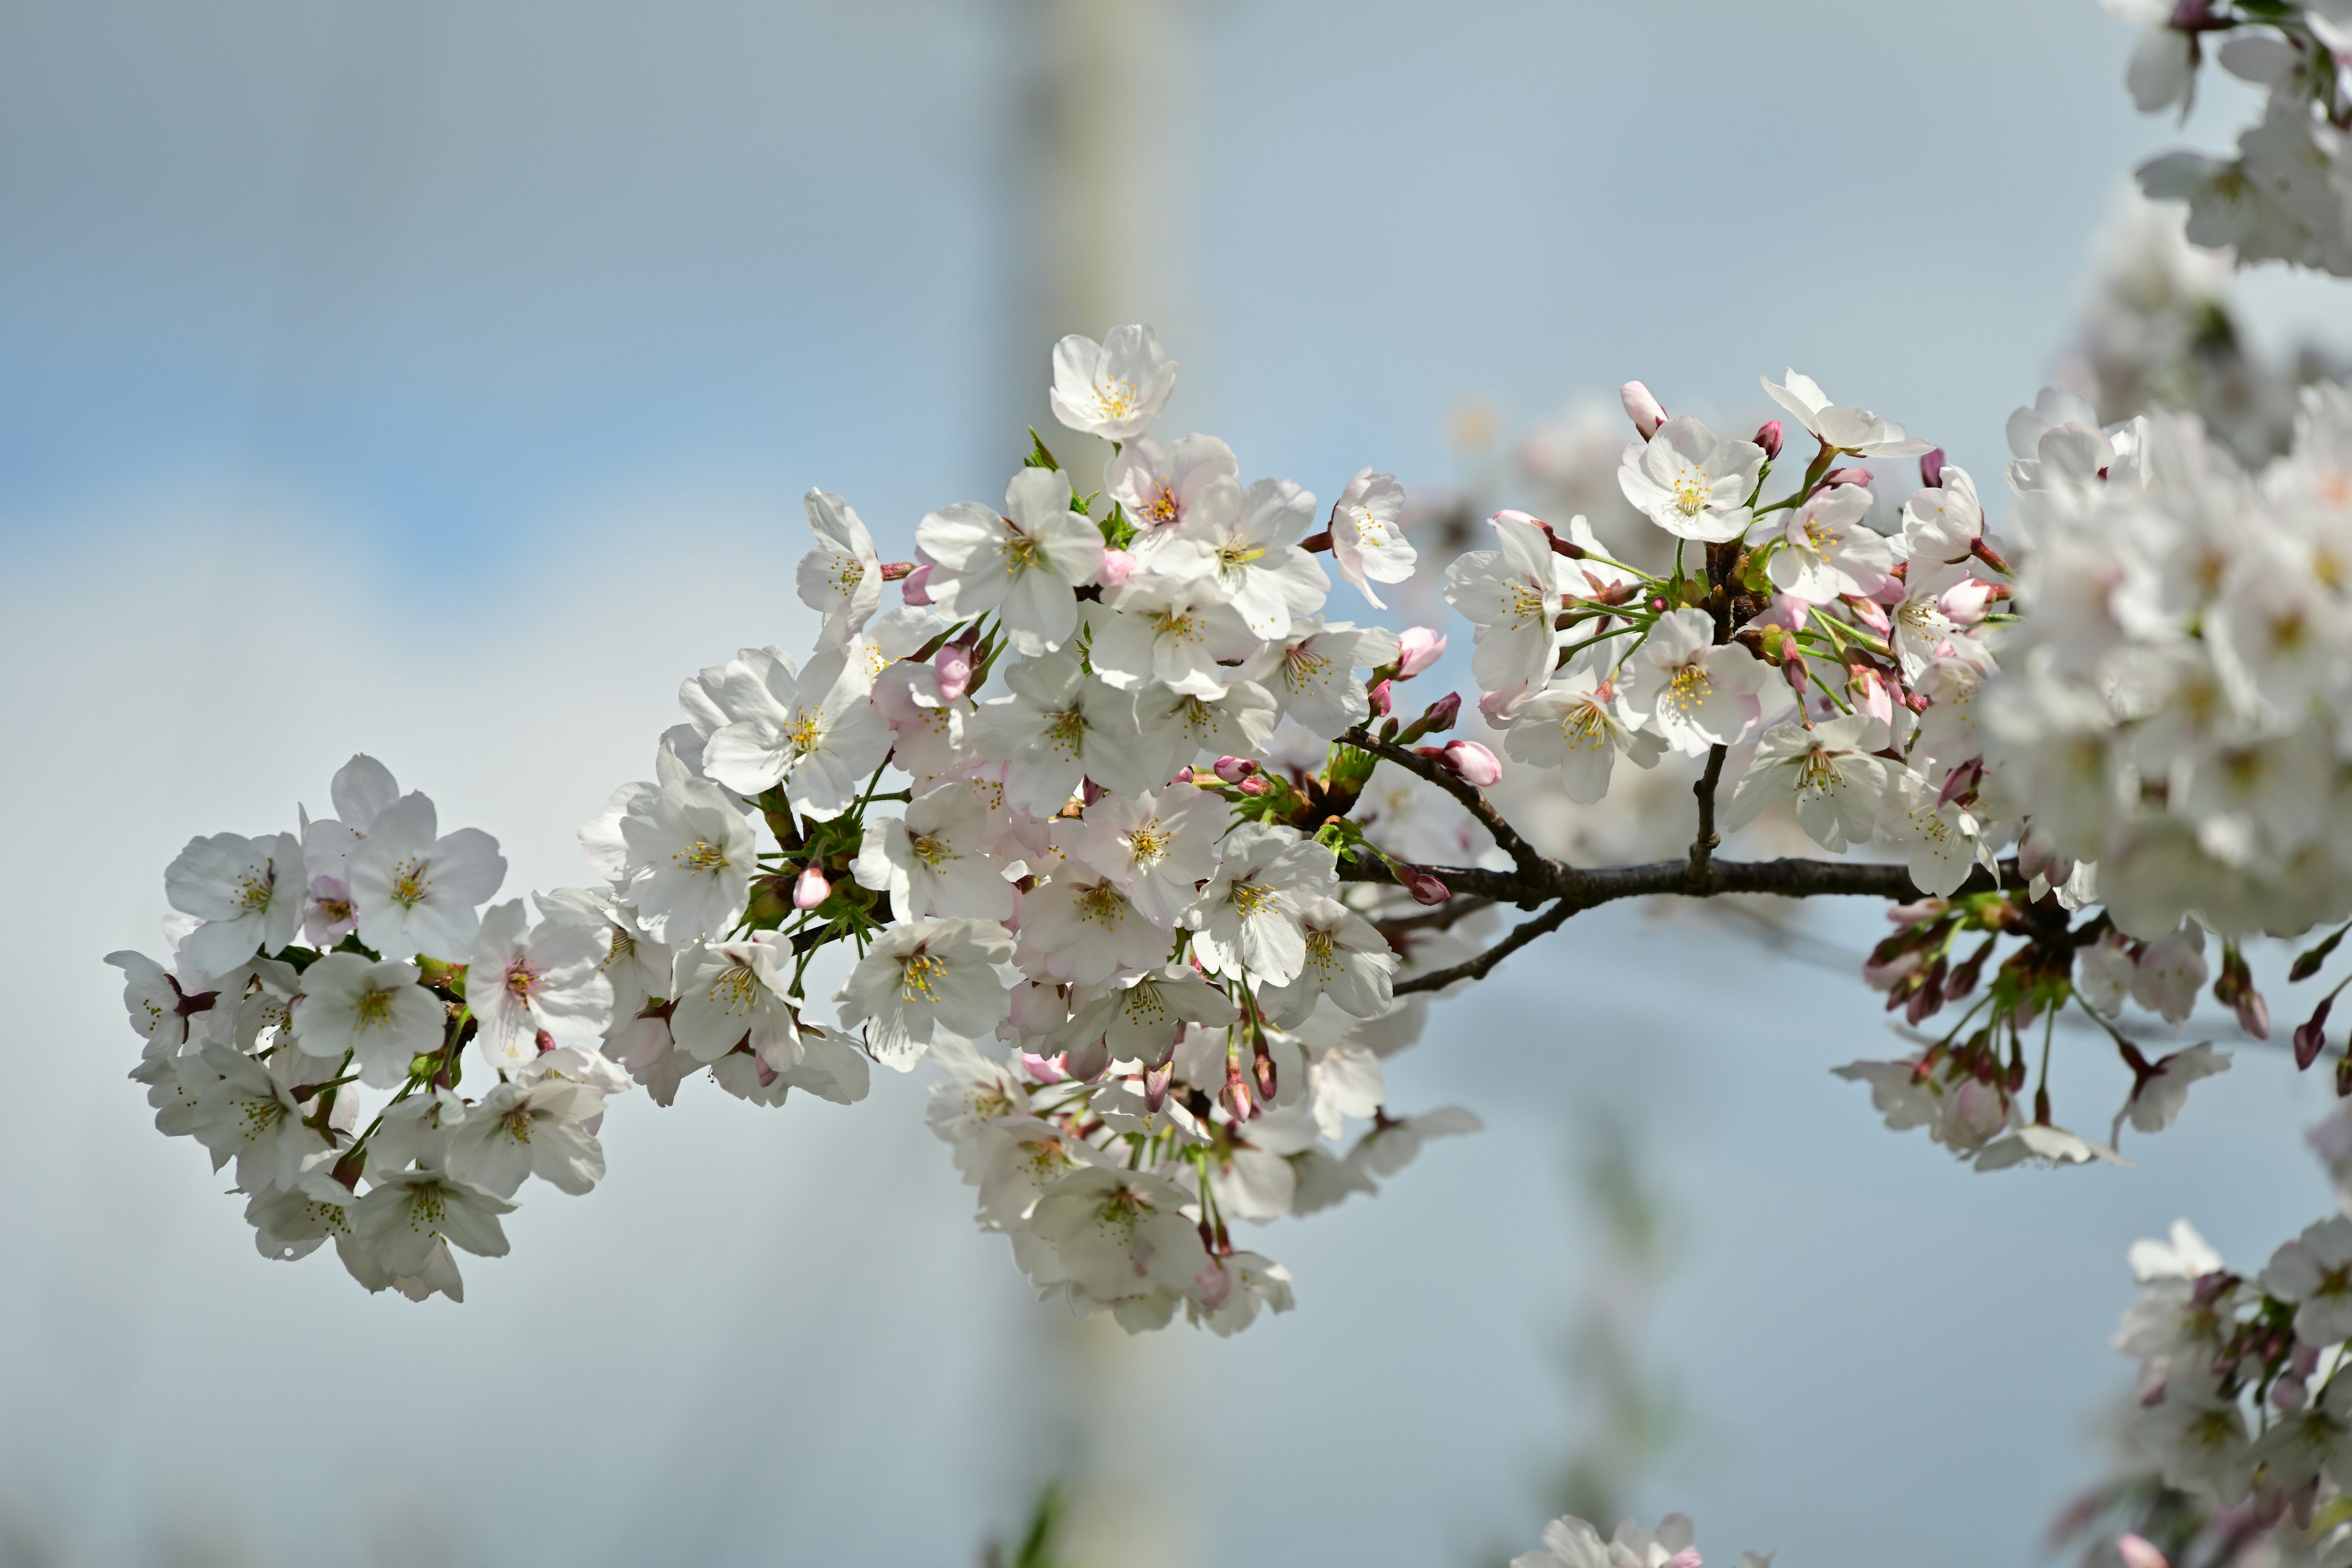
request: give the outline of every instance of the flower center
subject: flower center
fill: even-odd
[[[712,999],[730,1016],[749,1015],[756,1009],[758,977],[749,966],[738,963],[721,972],[713,981],[710,988]]]
[[[1692,518],[1707,510],[1713,500],[1713,493],[1706,469],[1694,468],[1684,471],[1674,486],[1675,509],[1684,518]]]
[[[1687,714],[1704,704],[1711,693],[1711,679],[1704,666],[1694,663],[1678,668],[1670,679],[1665,695],[1666,701],[1682,713]]]
[[[725,850],[704,838],[697,837],[687,848],[672,855],[673,861],[691,874],[715,873],[730,865]]]
[[[1108,927],[1118,923],[1127,900],[1108,883],[1098,883],[1081,889],[1076,901],[1076,911],[1080,920],[1096,923]]]
[[[909,850],[911,855],[928,868],[936,871],[943,861],[951,858],[951,847],[949,840],[940,836],[909,832]]]
[[[1254,917],[1274,907],[1277,895],[1274,889],[1253,880],[1234,882],[1229,890],[1228,900],[1243,918]]]
[[[431,885],[427,863],[421,858],[412,858],[398,862],[394,868],[390,896],[393,900],[404,908],[412,909],[427,896]]]
[[[784,732],[784,741],[796,757],[804,756],[820,747],[823,738],[823,716],[820,710],[805,709],[796,710],[793,720]]]
[[[1162,479],[1147,501],[1143,510],[1153,526],[1164,526],[1179,520],[1180,509],[1171,481]]]
[[[1128,418],[1139,402],[1139,389],[1130,382],[1123,378],[1111,377],[1098,380],[1095,388],[1104,419],[1115,421]]]
[[[1039,564],[1042,555],[1035,540],[1008,524],[1007,538],[1003,551],[1007,575],[1018,575]]]
[[[1078,754],[1087,725],[1082,712],[1075,708],[1050,711],[1047,716],[1043,738],[1062,752],[1066,758]]]
[[[527,1001],[535,994],[540,984],[541,975],[525,962],[516,962],[508,966],[504,979],[504,987],[509,997],[519,1002]]]
[[[390,990],[372,989],[362,994],[357,1000],[354,1010],[354,1025],[357,1029],[367,1029],[385,1026],[391,1022],[394,994]]]
[[[946,971],[943,962],[925,952],[919,952],[902,960],[902,1002],[931,1005],[937,1001],[936,987]]]
[[[248,868],[239,876],[234,900],[237,907],[248,912],[263,912],[268,910],[274,898],[274,874],[267,869]]]
[[[1149,868],[1166,858],[1169,852],[1171,840],[1155,818],[1122,836],[1121,840],[1135,865],[1141,868]]]

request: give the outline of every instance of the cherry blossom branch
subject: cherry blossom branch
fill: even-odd
[[[1510,856],[1521,877],[1531,879],[1539,877],[1548,863],[1543,856],[1527,842],[1482,793],[1441,763],[1389,742],[1380,740],[1360,726],[1349,729],[1341,738],[1346,743],[1385,760],[1437,785],[1454,798],[1480,822],[1499,847]]]

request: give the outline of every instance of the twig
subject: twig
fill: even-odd
[[[1729,861],[1709,858],[1702,868],[1683,859],[1618,868],[1582,869],[1547,860],[1535,877],[1474,868],[1423,867],[1454,890],[1529,906],[1563,897],[1586,909],[1627,898],[1668,894],[1702,898],[1738,893],[1801,898],[1829,896],[1871,897],[1907,902],[1925,897],[1903,864],[1788,858],[1766,861]],[[1954,895],[2023,886],[2013,858],[2001,861],[2002,876],[1997,880],[1979,867]],[[1350,856],[1340,862],[1341,880],[1391,883],[1397,879],[1379,861]]]
[[[1549,862],[1519,835],[1479,790],[1440,763],[1402,746],[1378,739],[1360,727],[1349,729],[1342,738],[1347,744],[1377,756],[1429,781],[1454,797],[1480,822],[1496,844],[1510,856],[1520,877],[1532,880],[1539,878]]]
[[[1698,814],[1697,828],[1690,851],[1690,869],[1694,880],[1704,879],[1707,871],[1713,852],[1720,842],[1715,821],[1716,794],[1727,752],[1726,745],[1715,744],[1710,750],[1703,776],[1694,786]]]
[[[1392,993],[1399,995],[1439,990],[1462,980],[1480,980],[1511,952],[1556,929],[1578,910],[1579,907],[1572,900],[1563,899],[1546,910],[1522,922],[1494,946],[1466,961],[1396,984]]]
[[[1453,899],[1434,909],[1376,922],[1376,929],[1395,946],[1399,938],[1424,931],[1442,931],[1471,915],[1492,906],[1495,900],[1483,896],[1470,895]]]

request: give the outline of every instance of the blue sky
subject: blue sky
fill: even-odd
[[[1055,247],[1113,247],[1185,371],[1171,417],[1328,495],[1364,463],[1445,481],[1447,411],[1482,396],[1517,422],[1641,375],[1674,407],[1738,414],[1789,363],[1994,471],[2001,423],[2062,348],[2093,236],[2130,163],[2182,133],[2132,115],[2118,81],[2128,39],[2087,0],[1952,6],[1233,2],[1184,7],[1179,54],[1130,63],[1100,134],[1146,184],[1115,233],[1042,233],[1022,194],[1025,8],[1006,4],[349,5],[17,0],[0,21],[0,636],[15,678],[0,712],[19,742],[0,800],[26,889],[0,928],[30,989],[9,1052],[26,1086],[0,1169],[13,1192],[0,1283],[0,1461],[26,1513],[124,1561],[156,1519],[247,1540],[257,1561],[311,1560],[269,1510],[281,1485],[320,1509],[331,1556],[378,1516],[440,1521],[458,1562],[961,1561],[1053,1460],[1036,1401],[1038,1314],[896,1079],[865,1107],[616,1106],[610,1182],[591,1200],[537,1197],[462,1310],[365,1299],[328,1268],[265,1266],[192,1148],[150,1130],[101,952],[154,941],[162,865],[191,833],[274,828],[362,747],[507,844],[516,889],[576,879],[570,827],[643,763],[680,676],[739,646],[805,635],[789,584],[802,489],[843,489],[888,540],[930,506],[1001,489],[1044,377],[1034,274]],[[1232,1345],[1186,1338],[1138,1350],[1138,1376],[1171,1390],[1164,1465],[1192,1523],[1161,1562],[1437,1563],[1537,1531],[1537,1481],[1570,1436],[1552,1356],[1587,1257],[1563,1174],[1588,1108],[1627,1115],[1686,1218],[1689,1253],[1659,1313],[1656,1358],[1703,1415],[1702,1439],[1644,1504],[1691,1507],[1717,1551],[1778,1544],[1792,1566],[2023,1562],[2054,1503],[2101,1462],[2089,1424],[2126,1373],[2102,1344],[2126,1297],[2123,1247],[2191,1210],[2233,1261],[2252,1261],[2326,1201],[2294,1133],[2317,1106],[2274,1054],[2250,1051],[2132,1171],[1979,1178],[1888,1133],[1827,1067],[1892,1046],[1858,981],[1773,959],[1712,927],[1626,911],[1585,921],[1444,1013],[1394,1073],[1400,1104],[1468,1103],[1490,1131],[1435,1148],[1383,1198],[1265,1237],[1299,1278],[1300,1311]],[[2247,294],[2266,331],[2345,320],[2319,286],[2263,278]],[[1875,912],[1826,914],[1824,939],[1859,952]],[[2086,1099],[2121,1094],[2084,1052]]]

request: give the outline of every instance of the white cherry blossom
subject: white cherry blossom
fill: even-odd
[[[1150,326],[1139,324],[1115,327],[1101,342],[1076,333],[1060,339],[1053,353],[1054,378],[1048,399],[1056,418],[1070,428],[1114,441],[1125,441],[1141,435],[1158,416],[1173,389],[1178,365],[1165,356]]]

